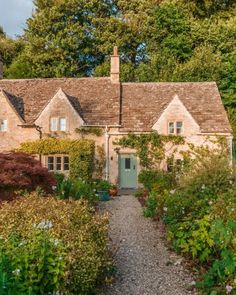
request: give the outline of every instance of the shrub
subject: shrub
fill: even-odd
[[[231,169],[227,155],[219,150],[208,153],[206,149],[199,150],[197,157],[191,161],[189,168],[185,171],[179,179],[176,191],[167,194],[165,205],[168,211],[164,213],[164,220],[168,226],[169,238],[173,240],[173,243],[176,249],[192,257],[206,267],[206,271],[201,282],[197,285],[205,291],[202,292],[205,294],[224,294],[226,291],[227,284],[232,287],[232,295],[236,290],[235,278],[236,260],[236,220],[235,216],[236,206],[236,201],[235,178],[233,169]]]
[[[145,188],[151,191],[154,185],[158,185],[162,190],[166,189],[170,189],[174,184],[174,179],[172,174],[164,171],[156,170],[142,170],[138,176],[139,182],[143,184]]]
[[[16,200],[10,203],[4,203],[0,210],[0,229],[2,241],[0,251],[0,279],[3,274],[9,277],[12,271],[16,270],[13,276],[9,279],[14,281],[9,286],[15,285],[20,290],[12,294],[21,294],[21,287],[24,292],[22,295],[30,291],[26,288],[31,284],[32,293],[26,294],[53,294],[57,291],[64,294],[90,294],[95,289],[96,285],[106,278],[107,271],[111,265],[107,248],[108,238],[107,232],[108,226],[108,222],[107,217],[96,214],[84,201],[67,201],[61,200],[51,197],[40,197],[34,193],[24,198]],[[18,280],[18,273],[23,275]],[[55,263],[53,268],[50,266]],[[8,264],[9,268],[5,269]]]
[[[148,197],[146,201],[144,211],[144,215],[145,217],[149,217],[153,218],[155,217],[157,212],[156,213],[157,207],[157,201],[156,194],[153,192],[151,192]]]
[[[8,153],[0,153],[0,195],[4,193],[4,190],[8,194],[13,194],[14,191],[19,190],[26,190],[30,191],[34,190],[38,187],[42,188],[45,192],[50,193],[52,190],[52,186],[55,185],[55,180],[52,173],[49,173],[47,169],[41,166],[40,162],[33,157],[29,155],[24,153],[19,153],[12,152]]]

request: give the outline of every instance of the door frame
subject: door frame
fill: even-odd
[[[119,153],[118,162],[118,167],[119,183],[119,188],[122,189],[137,189],[138,187],[138,158],[136,154],[137,153],[133,153],[125,152],[123,153]],[[136,180],[135,187],[122,187],[121,184],[121,157],[126,156],[131,156],[135,158],[136,162]]]

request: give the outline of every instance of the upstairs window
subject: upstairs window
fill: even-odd
[[[0,120],[0,132],[6,132],[7,130],[7,120]]]
[[[168,125],[168,133],[170,134],[174,134],[175,133],[174,122],[169,122]]]
[[[183,124],[181,121],[177,121],[176,124],[176,133],[177,135],[182,134],[182,130]]]
[[[62,131],[66,131],[66,118],[60,118],[59,121],[59,130]]]
[[[62,117],[60,118],[56,117],[52,117],[50,120],[50,130],[54,132],[57,131],[66,131],[66,118]]]
[[[172,134],[181,135],[183,132],[183,122],[181,121],[177,121],[175,122],[169,122],[168,125],[168,134]]]

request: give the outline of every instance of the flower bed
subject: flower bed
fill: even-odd
[[[227,154],[221,150],[208,152],[207,149],[199,149],[195,157],[182,172],[177,178],[175,188],[171,187],[170,184],[163,182],[164,177],[156,180],[151,185],[149,181],[147,186],[151,187],[151,191],[147,199],[144,214],[148,217],[153,217],[160,216],[166,225],[167,237],[172,243],[176,251],[180,252],[193,261],[195,265],[199,265],[199,282],[195,285],[201,290],[201,294],[219,295],[222,294],[236,294],[236,191],[235,187],[236,183],[234,167],[231,168]]]
[[[107,217],[95,214],[94,209],[89,206],[86,201],[69,201],[59,200],[53,197],[43,197],[33,193],[28,196],[14,201],[10,203],[3,204],[0,210],[0,230],[1,234],[0,253],[0,293],[3,294],[7,289],[8,294],[54,294],[58,292],[61,294],[90,294],[95,290],[97,286],[106,280],[111,264],[107,247],[108,241],[107,229],[108,225]]]

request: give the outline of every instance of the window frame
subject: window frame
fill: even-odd
[[[60,117],[51,116],[53,117],[50,117],[50,120],[49,124],[50,124],[49,128],[51,132],[66,132],[67,130],[67,117],[63,116],[65,117],[60,116]],[[61,124],[62,120],[64,120],[64,124]],[[64,128],[62,131],[62,126],[64,126]],[[53,120],[55,120],[54,122],[54,126],[53,124]],[[56,128],[51,128],[54,127]]]
[[[8,128],[8,120],[6,119],[0,119],[0,132],[7,132]]]
[[[176,120],[178,121],[168,121],[167,128],[168,135],[179,135],[179,136],[183,135],[184,131],[183,133],[184,129],[184,122],[180,120]],[[177,123],[182,123],[181,130],[181,132],[179,133],[176,131],[180,128],[177,128]],[[170,131],[170,125],[172,122],[174,126],[173,129],[174,127],[174,132],[172,133],[168,132]]]
[[[70,160],[69,155],[63,154],[57,154],[53,155],[47,155],[45,158],[45,165],[50,172],[69,172],[70,168]],[[49,163],[49,159],[53,159],[53,161]],[[48,165],[52,165],[51,166],[52,169],[48,168],[51,167]],[[60,169],[58,169],[59,166],[57,165],[60,165]],[[65,161],[65,159],[68,159],[68,161]],[[65,167],[68,167],[68,169],[66,168],[65,170]]]
[[[67,122],[66,117],[59,117],[58,122],[58,130],[62,132],[65,132],[67,129]],[[64,120],[64,128],[62,131],[62,127],[63,125],[61,123],[62,120]]]

